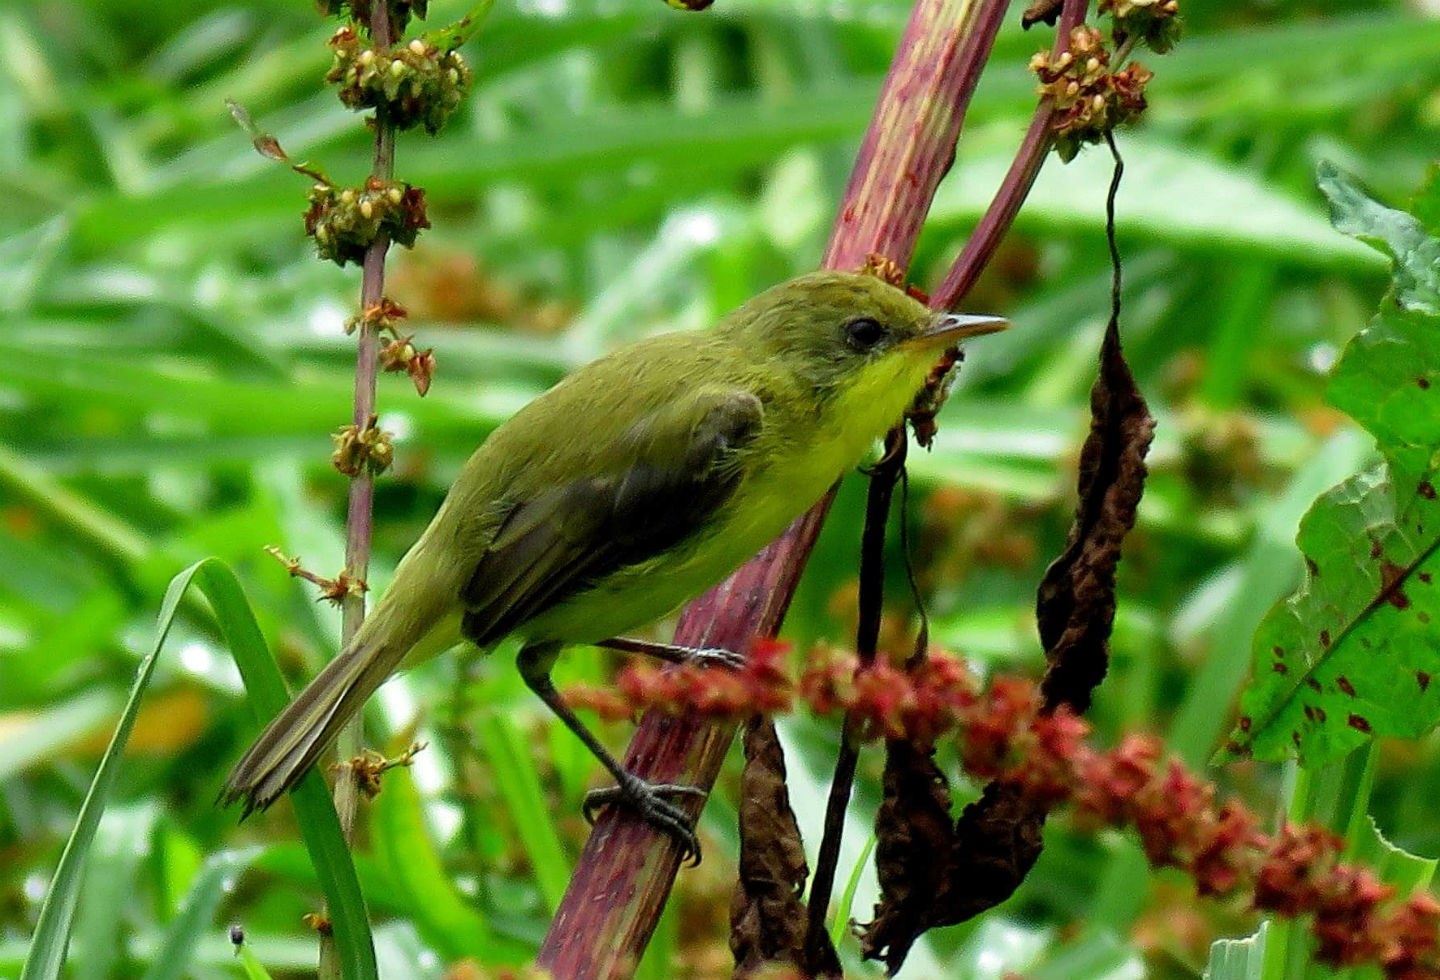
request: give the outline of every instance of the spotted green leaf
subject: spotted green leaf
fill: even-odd
[[[1418,737],[1440,721],[1440,511],[1436,487],[1440,456],[1440,307],[1431,308],[1426,297],[1440,296],[1440,242],[1429,238],[1414,217],[1379,206],[1336,169],[1321,166],[1320,183],[1335,204],[1337,226],[1356,235],[1385,243],[1396,260],[1393,289],[1369,327],[1351,341],[1332,375],[1329,399],[1373,435],[1385,462],[1323,494],[1302,521],[1297,541],[1305,560],[1306,576],[1298,592],[1269,612],[1254,636],[1255,676],[1241,698],[1239,718],[1221,757],[1281,758],[1292,753],[1309,765],[1337,758],[1376,734]]]
[[[1440,316],[1440,279],[1436,276],[1440,263],[1440,241],[1430,236],[1421,220],[1407,212],[1389,208],[1372,199],[1355,181],[1332,164],[1322,161],[1317,170],[1317,183],[1330,202],[1332,222],[1339,231],[1349,234],[1378,248],[1393,258],[1394,297],[1401,306]]]

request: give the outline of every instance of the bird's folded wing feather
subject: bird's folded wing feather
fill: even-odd
[[[625,434],[605,471],[583,474],[512,506],[462,592],[465,634],[482,646],[499,639],[541,612],[618,568],[648,559],[681,542],[730,497],[743,476],[738,456],[759,432],[764,414],[759,399],[748,391],[733,389],[687,395],[645,416]]]

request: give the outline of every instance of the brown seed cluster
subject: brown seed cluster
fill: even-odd
[[[1102,33],[1087,25],[1080,25],[1072,31],[1070,48],[1054,57],[1046,52],[1036,53],[1029,66],[1040,80],[1039,94],[1053,100],[1055,106],[1054,129],[1057,153],[1068,163],[1084,145],[1101,142],[1105,133],[1138,117],[1146,108],[1145,87],[1153,74],[1136,62],[1115,73],[1110,71],[1111,57]]]
[[[471,74],[459,50],[443,49],[425,38],[415,38],[408,43],[382,51],[369,46],[349,24],[336,31],[329,43],[334,53],[332,65],[324,80],[336,85],[341,103],[354,110],[375,109],[381,121],[403,131],[422,124],[429,133],[436,134],[459,105],[470,86]]]
[[[1170,50],[1179,39],[1181,28],[1178,0],[1100,0],[1098,7],[1101,14],[1108,14],[1114,18],[1114,34],[1118,42],[1134,37],[1157,53],[1164,53]]]
[[[423,191],[403,182],[385,182],[372,177],[361,188],[338,188],[332,184],[316,183],[307,197],[310,205],[304,216],[306,234],[313,237],[319,256],[343,267],[348,262],[361,264],[370,245],[383,235],[393,242],[411,248],[420,230],[429,227]]]
[[[412,766],[415,756],[426,748],[428,743],[421,741],[414,743],[397,757],[388,758],[372,750],[364,749],[361,754],[353,757],[345,763],[338,763],[331,767],[333,771],[348,770],[361,792],[369,799],[374,799],[381,791],[383,774],[393,768]]]
[[[341,473],[353,477],[367,470],[373,475],[377,475],[390,467],[394,458],[392,434],[377,427],[377,416],[371,415],[365,428],[353,424],[343,427],[331,436],[335,446],[331,459],[333,465]]]
[[[406,309],[386,297],[382,297],[379,303],[347,321],[345,326],[347,335],[362,324],[372,328],[379,334],[388,336],[378,350],[379,367],[385,372],[408,374],[419,395],[423,397],[430,388],[436,366],[433,348],[418,350],[414,343],[414,334],[401,334],[397,323],[408,316]]]

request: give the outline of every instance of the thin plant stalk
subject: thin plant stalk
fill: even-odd
[[[932,293],[931,306],[941,310],[955,310],[974,285],[1010,228],[1053,146],[1054,102],[1046,96],[1039,103],[1019,149],[997,193],[940,286]],[[1073,30],[1084,22],[1089,8],[1089,0],[1065,0],[1059,19],[1053,53],[1057,57],[1068,48]]]
[[[365,313],[379,307],[384,293],[385,262],[390,242],[383,233],[368,246],[363,260],[352,422],[362,432],[375,414],[379,330],[374,318]],[[350,483],[347,514],[345,564],[347,574],[364,582],[368,578],[373,524],[374,474],[363,466]],[[363,711],[359,711],[339,731],[336,742],[338,761],[333,800],[347,844],[352,845],[359,802],[359,787],[348,761],[360,755],[363,745]],[[386,183],[393,179],[395,128],[378,112],[374,121],[374,153],[371,176]],[[341,648],[357,634],[366,614],[364,591],[354,590],[342,598]],[[393,41],[388,0],[371,0],[370,36],[376,48],[387,48]],[[342,980],[332,936],[322,929],[318,975],[321,980]]]

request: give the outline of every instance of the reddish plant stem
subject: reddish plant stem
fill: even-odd
[[[359,431],[365,429],[375,412],[378,351],[378,328],[366,312],[379,306],[384,292],[385,263],[390,241],[383,234],[368,246],[363,260],[352,420]],[[373,522],[374,476],[367,465],[352,478],[348,494],[345,572],[363,582],[368,578]],[[347,844],[353,843],[360,790],[347,761],[361,754],[363,739],[363,710],[340,730],[335,744],[339,763],[332,797]],[[393,178],[395,131],[378,113],[374,121],[375,138],[371,178],[388,182]],[[354,590],[342,598],[341,648],[345,647],[357,633],[367,613],[363,590]],[[388,0],[371,0],[370,36],[375,48],[386,49],[393,41]],[[322,932],[318,973],[319,980],[343,980],[332,936]]]
[[[1008,0],[973,0],[967,5],[918,0],[893,60],[865,140],[861,147],[821,266],[828,269],[859,269],[872,252],[893,260],[901,269],[908,267],[938,181],[951,167],[963,118],[1009,5]],[[956,30],[935,29],[937,18],[946,15],[965,18]]]
[[[1053,100],[1047,97],[1040,101],[1020,148],[997,193],[940,286],[931,296],[931,305],[938,310],[955,310],[976,282],[1011,226],[1051,150],[1053,143]],[[1065,0],[1059,21],[1053,50],[1056,57],[1069,47],[1072,30],[1084,22],[1088,10],[1088,0]]]
[[[951,164],[965,111],[1010,0],[918,0],[895,56],[859,154],[822,266],[857,270],[872,252],[907,265],[936,187]],[[676,842],[620,809],[605,810],[588,840],[538,955],[538,964],[557,980],[598,980],[630,976],[649,940],[679,868]],[[833,490],[779,538],[727,580],[691,604],[681,615],[675,641],[684,645],[746,651],[755,639],[775,635],[831,503]],[[651,710],[644,716],[625,757],[626,768],[644,778],[711,788],[733,737],[735,726],[709,723],[695,717],[671,718]]]

